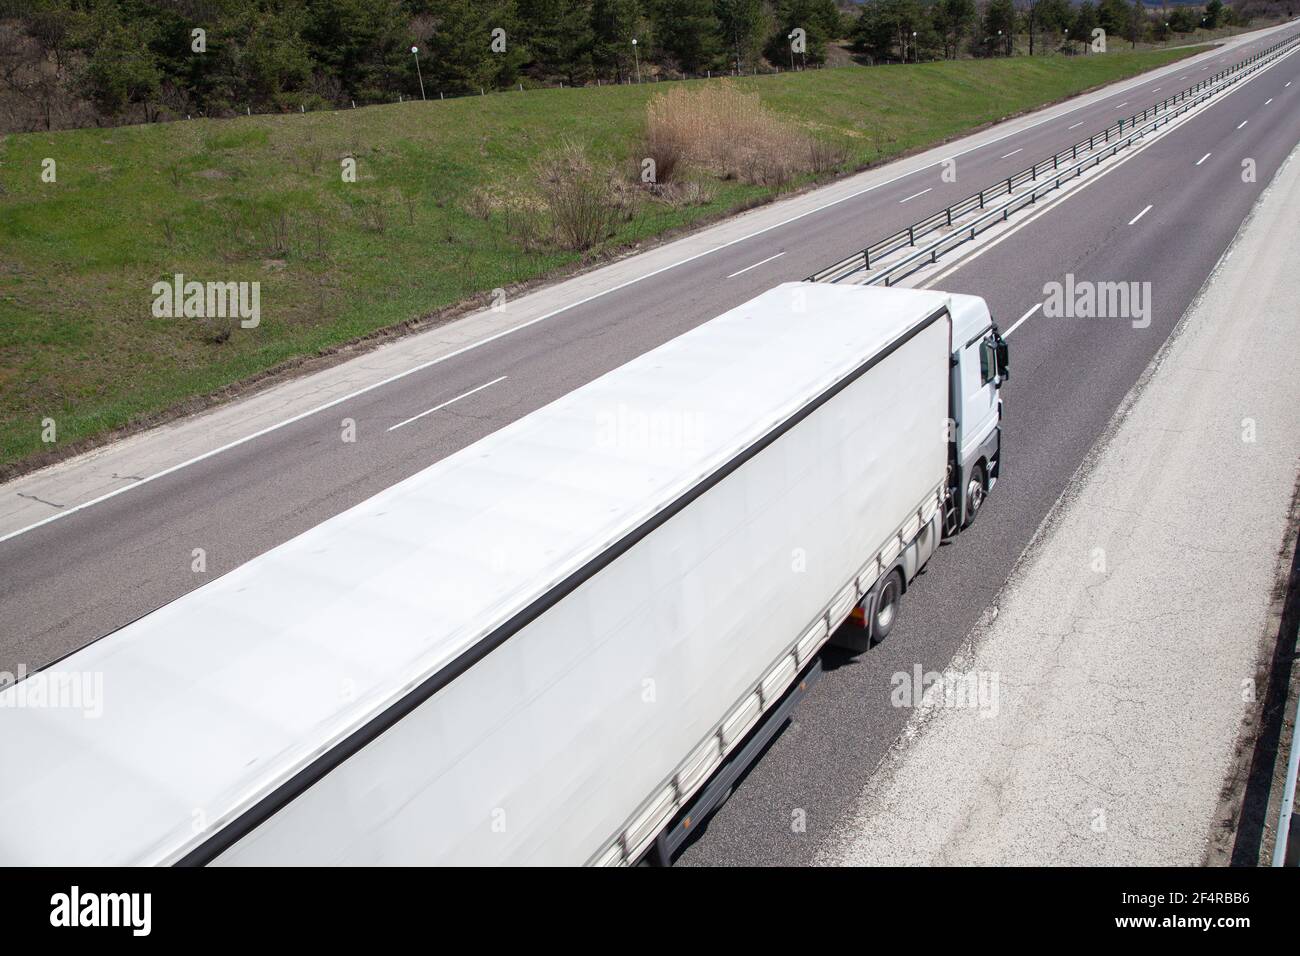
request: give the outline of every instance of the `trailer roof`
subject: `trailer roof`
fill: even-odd
[[[156,863],[176,860],[419,683],[473,647],[506,620],[672,502],[874,355],[946,305],[942,293],[790,283],[778,287],[620,367],[87,647],[0,695],[0,863]],[[67,673],[102,675],[102,715],[92,718],[73,708],[19,705],[21,694]]]

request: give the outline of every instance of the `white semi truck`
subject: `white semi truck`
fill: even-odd
[[[669,854],[780,722],[831,636],[863,649],[892,629],[901,594],[943,537],[971,521],[1000,470],[1000,386],[1007,373],[1006,349],[981,299],[935,292],[795,283],[780,286],[642,356],[31,676],[25,683],[72,673],[102,675],[101,714],[17,705],[23,682],[0,692],[0,864],[627,864]]]

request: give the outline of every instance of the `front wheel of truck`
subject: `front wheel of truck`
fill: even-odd
[[[871,626],[872,643],[878,643],[886,638],[895,626],[900,611],[903,587],[901,578],[898,572],[894,571],[880,584],[872,615]]]
[[[973,523],[984,501],[986,490],[984,465],[980,464],[975,464],[972,469],[966,487],[966,513],[963,528],[967,527]]]

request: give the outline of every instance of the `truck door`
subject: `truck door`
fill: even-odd
[[[968,469],[979,457],[991,437],[999,419],[998,394],[997,337],[992,328],[965,345],[959,357],[961,389],[961,440],[960,457],[962,465]]]

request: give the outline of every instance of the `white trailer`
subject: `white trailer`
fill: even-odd
[[[64,672],[102,674],[102,715],[92,720],[71,709],[14,706],[24,683],[0,692],[0,864],[616,864],[637,862],[780,703],[834,632],[864,647],[891,628],[898,596],[944,534],[971,518],[1000,465],[999,389],[1007,357],[981,299],[911,290],[787,284],[684,334],[60,661],[24,684]]]

